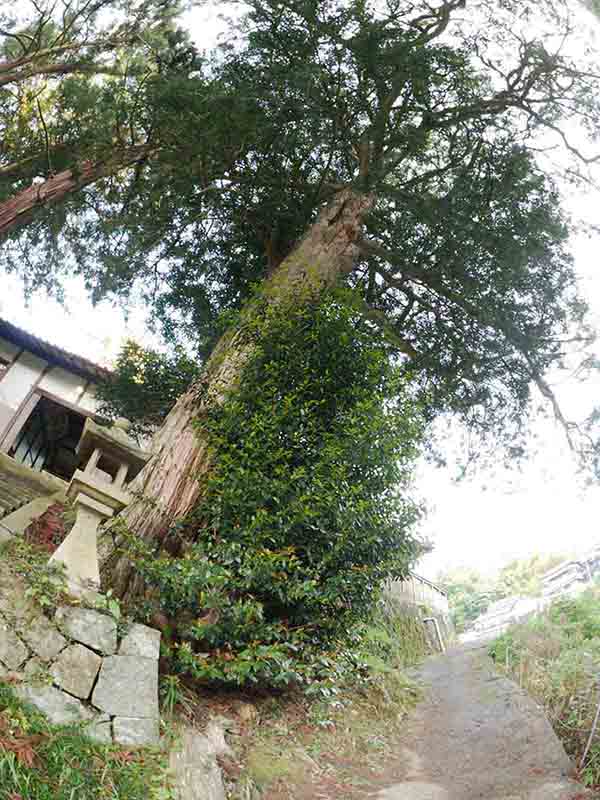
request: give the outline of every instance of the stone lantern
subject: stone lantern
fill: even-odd
[[[127,484],[135,477],[150,458],[150,454],[137,447],[127,435],[130,425],[129,420],[116,420],[112,428],[103,427],[87,419],[77,450],[84,469],[75,471],[68,488],[67,496],[74,501],[76,512],[75,525],[51,558],[50,563],[63,563],[70,593],[79,597],[96,592],[100,585],[97,539],[99,525],[119,512],[129,504],[131,497],[127,490]]]

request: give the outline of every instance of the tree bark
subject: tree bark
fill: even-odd
[[[103,161],[83,161],[74,168],[61,171],[42,183],[30,186],[0,204],[0,242],[12,231],[27,225],[36,209],[63,202],[65,198],[102,178],[115,174],[149,156],[152,152],[151,145],[138,145],[120,149]]]
[[[52,65],[48,64],[29,69],[28,71],[10,72],[3,74],[0,68],[0,87],[14,83],[18,83],[23,82],[37,76],[61,76],[73,74],[78,74],[99,75],[99,74],[123,77],[123,71],[113,67],[98,65],[91,63],[66,63]]]
[[[194,419],[223,401],[236,384],[244,365],[252,354],[253,348],[240,326],[223,335],[212,353],[200,381],[180,397],[155,437],[153,445],[154,456],[130,487],[138,496],[120,516],[128,529],[146,542],[161,542],[174,522],[185,517],[199,497],[203,483],[212,466],[208,443],[192,425]],[[364,217],[373,205],[373,197],[345,188],[335,196],[291,253],[265,282],[263,297],[269,305],[299,301],[303,302],[332,286],[353,269],[358,253],[357,245]],[[103,574],[115,595],[131,603],[143,588],[128,558],[114,552],[104,561]]]

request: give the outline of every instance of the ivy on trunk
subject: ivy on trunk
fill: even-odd
[[[404,576],[421,548],[413,530],[421,512],[410,496],[413,465],[421,444],[422,420],[400,373],[390,362],[389,346],[362,315],[354,295],[326,290],[315,294],[308,288],[302,295],[277,294],[278,302],[261,293],[245,312],[238,328],[238,340],[246,345],[234,390],[223,390],[221,402],[205,402],[215,386],[204,382],[197,387],[197,416],[191,425],[213,464],[199,486],[200,492],[185,516],[161,536],[159,554],[152,545],[140,555],[140,538],[134,535],[132,561],[155,616],[168,635],[174,667],[206,682],[281,684],[308,680],[320,674],[320,658],[350,642],[357,622],[369,614],[385,579]]]

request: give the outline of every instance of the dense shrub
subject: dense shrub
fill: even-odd
[[[123,344],[110,375],[96,387],[96,395],[99,402],[98,413],[110,420],[124,416],[132,422],[131,434],[138,438],[149,436],[163,421],[179,396],[186,390],[199,373],[199,365],[192,360],[179,348],[170,353],[163,353],[144,348],[131,339]]]
[[[269,310],[267,319],[256,313],[245,332],[255,343],[254,355],[244,369],[239,386],[223,405],[196,423],[209,435],[215,465],[199,504],[185,524],[187,542],[193,529],[195,543],[180,557],[142,558],[138,565],[150,585],[154,585],[161,610],[176,623],[174,658],[177,668],[203,680],[240,684],[251,682],[278,684],[307,679],[371,609],[383,578],[404,575],[420,548],[411,531],[421,509],[407,496],[421,432],[418,411],[410,401],[383,339],[344,296],[330,295],[317,307],[309,305]]]

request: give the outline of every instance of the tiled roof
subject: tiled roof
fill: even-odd
[[[97,382],[107,379],[111,374],[109,370],[88,360],[49,343],[0,318],[0,338],[4,338],[20,348],[28,351],[54,365],[59,366],[92,382]]]

